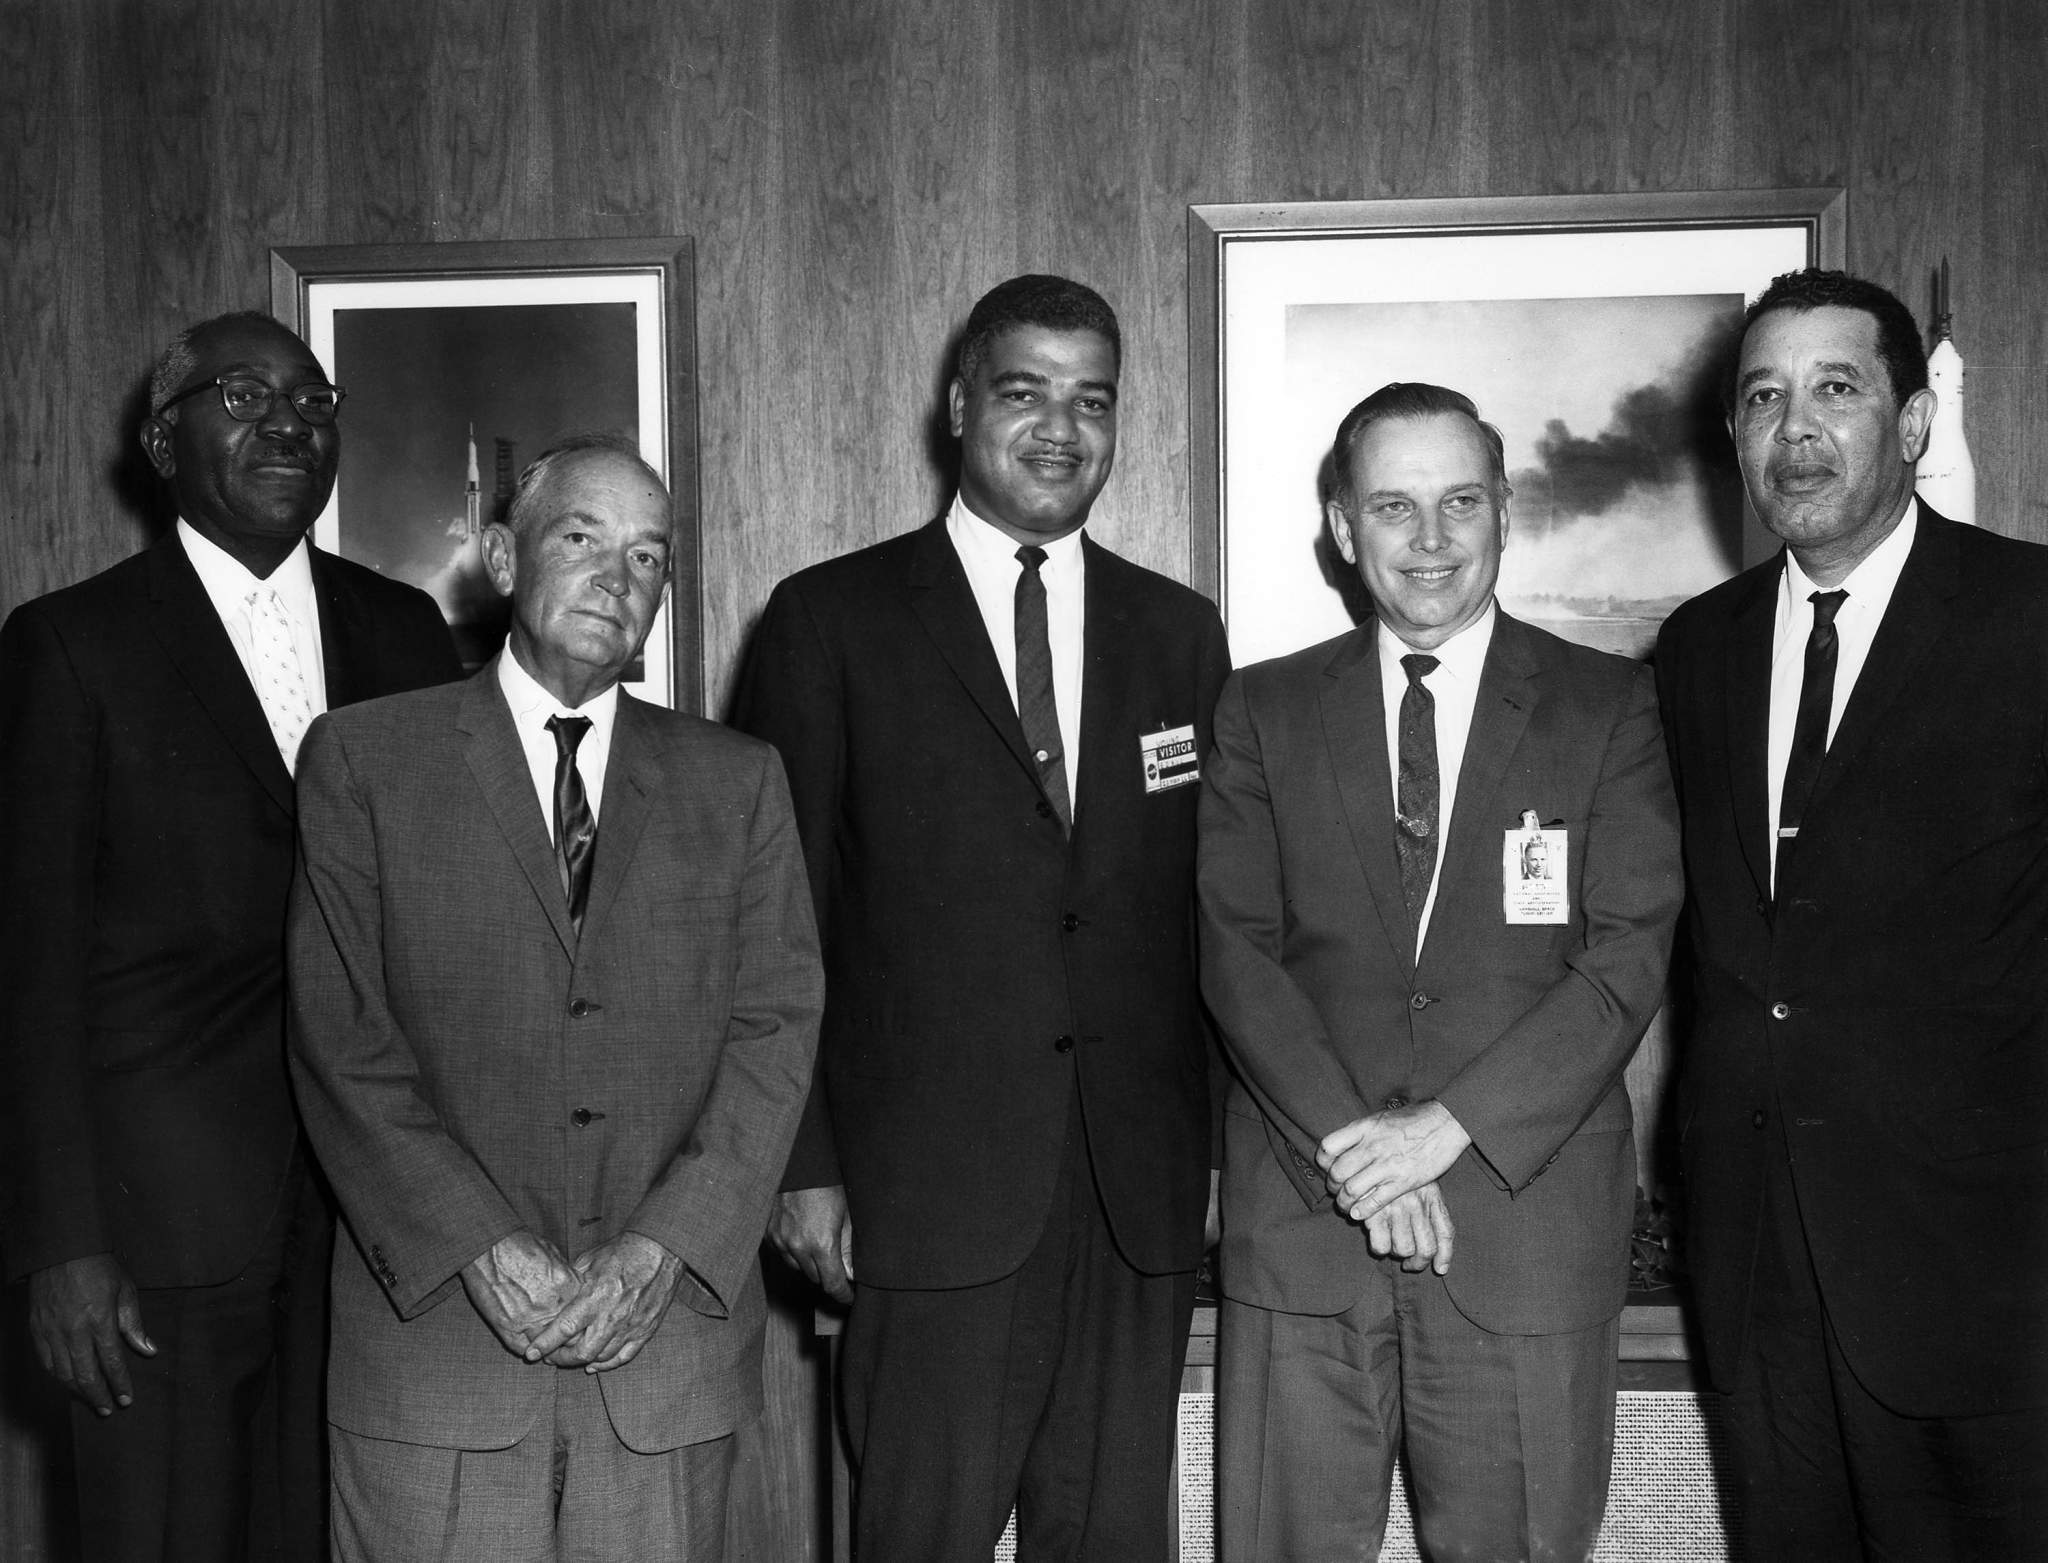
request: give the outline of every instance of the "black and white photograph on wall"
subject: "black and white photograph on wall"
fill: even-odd
[[[1335,428],[1352,405],[1390,381],[1429,381],[1467,393],[1502,434],[1513,504],[1497,594],[1508,611],[1572,640],[1632,656],[1646,655],[1666,612],[1750,563],[1741,484],[1721,421],[1723,383],[1746,303],[1776,275],[1839,254],[1840,212],[1831,192],[1739,192],[1713,195],[1564,197],[1195,208],[1190,213],[1196,557],[1211,559],[1236,661],[1273,657],[1345,632],[1364,614],[1351,573],[1333,566],[1323,516],[1325,465]]]
[[[688,334],[686,240],[632,241],[645,255],[623,254],[610,242],[289,249],[273,253],[275,307],[297,309],[297,327],[345,392],[348,462],[314,534],[319,545],[428,591],[442,609],[466,668],[474,670],[495,655],[507,631],[508,609],[483,572],[481,530],[503,516],[520,471],[540,451],[567,434],[606,433],[630,437],[671,487],[677,511],[678,560],[694,556],[694,480],[694,459],[676,461],[694,429],[694,410],[672,405],[692,393],[687,378],[668,373],[675,322]],[[639,697],[689,708],[695,698],[697,655],[678,652],[683,636],[694,642],[695,606],[672,596],[624,682]]]

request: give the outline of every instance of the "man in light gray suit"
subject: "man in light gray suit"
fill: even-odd
[[[644,641],[672,568],[669,503],[658,477],[625,445],[579,439],[537,459],[483,543],[491,581],[515,606],[507,650],[468,683],[335,713],[308,734],[301,771],[302,863],[292,899],[293,1069],[311,1138],[336,1188],[349,1229],[335,1251],[331,1400],[335,1548],[340,1558],[719,1557],[733,1430],[758,1411],[764,1309],[756,1253],[808,1086],[823,989],[803,863],[781,765],[767,744],[631,699],[617,681]]]

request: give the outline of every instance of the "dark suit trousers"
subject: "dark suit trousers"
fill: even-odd
[[[327,1481],[324,1406],[328,1269],[333,1227],[324,1192],[300,1151],[263,1241],[239,1276],[211,1287],[140,1289],[138,1300],[146,1333],[159,1350],[153,1358],[127,1353],[135,1402],[105,1419],[74,1405],[72,1417],[81,1509],[82,1555],[96,1563],[214,1563],[243,1558],[313,1563],[325,1558]]]
[[[1891,1411],[1863,1388],[1850,1368],[1822,1302],[1783,1149],[1772,1158],[1752,1292],[1746,1353],[1727,1402],[1729,1446],[1746,1556],[1758,1563],[1861,1563],[1867,1560],[1931,1563],[2048,1559],[2048,1409],[1955,1418],[1906,1417]],[[1896,1240],[1910,1244],[1914,1234],[1901,1229]]]
[[[1377,1556],[1389,1513],[1394,1454],[1404,1449],[1418,1537],[1428,1558],[1558,1563],[1590,1557],[1604,1513],[1612,1448],[1619,1320],[1560,1335],[1512,1336],[1488,1333],[1459,1313],[1440,1278],[1381,1261],[1354,1306],[1333,1317],[1292,1314],[1225,1300],[1220,1310],[1218,1410],[1219,1557],[1234,1563],[1344,1563]]]
[[[1194,1297],[1193,1273],[1148,1276],[1129,1267],[1114,1245],[1089,1165],[1076,1103],[1045,1231],[1019,1272],[977,1287],[916,1292],[859,1284],[843,1350],[848,1431],[858,1469],[854,1509],[856,1563],[956,1563],[990,1556],[1015,1505],[1020,1563],[1091,1559],[1106,1563],[1163,1563],[1171,1551],[1171,1487],[1180,1379]]]

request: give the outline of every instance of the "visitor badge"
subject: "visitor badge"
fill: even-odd
[[[1140,736],[1140,745],[1145,791],[1148,795],[1196,782],[1199,778],[1195,731],[1193,725],[1183,725]]]
[[[1503,895],[1505,922],[1509,925],[1560,925],[1568,922],[1568,831],[1562,826],[1543,827],[1535,810],[1524,810],[1519,825],[1504,832],[1503,867]]]

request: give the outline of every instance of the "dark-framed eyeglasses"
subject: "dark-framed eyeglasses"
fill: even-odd
[[[228,416],[243,423],[256,423],[269,415],[279,394],[285,395],[301,418],[310,425],[331,425],[346,394],[342,388],[320,382],[312,382],[281,393],[261,381],[246,377],[224,376],[186,388],[166,399],[157,410],[158,415],[177,403],[217,387]]]

